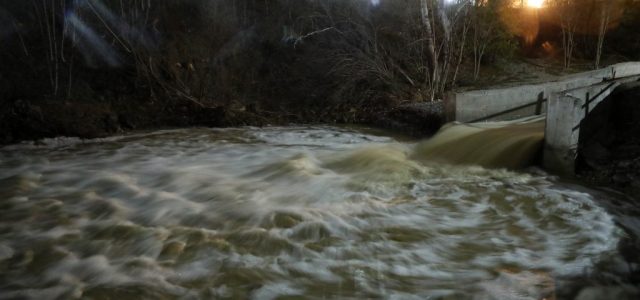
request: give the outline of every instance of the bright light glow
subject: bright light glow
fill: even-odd
[[[527,6],[534,8],[542,8],[544,4],[545,0],[527,0]]]

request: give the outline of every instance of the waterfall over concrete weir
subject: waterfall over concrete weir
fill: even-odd
[[[494,122],[467,124],[455,122],[446,125],[430,139],[420,143],[416,147],[412,159],[434,161],[456,164],[477,165],[492,168],[505,168],[514,169],[526,167],[536,163],[540,155],[544,139],[544,117],[534,117],[505,122]]]

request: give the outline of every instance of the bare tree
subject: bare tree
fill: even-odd
[[[435,38],[435,32],[432,25],[433,20],[430,14],[431,9],[429,7],[427,0],[420,0],[421,18],[425,33],[425,37],[424,39],[426,47],[427,59],[428,64],[425,75],[425,82],[430,86],[430,100],[433,100],[435,96],[434,86],[438,81],[438,57],[436,53]]]
[[[594,66],[595,68],[599,68],[601,60],[602,55],[602,51],[606,34],[610,25],[612,8],[615,4],[615,0],[608,0],[606,1],[599,1],[600,15],[600,20],[596,50],[596,54]]]
[[[60,80],[60,69],[64,59],[64,40],[61,35],[61,31],[57,25],[59,21],[58,14],[64,7],[66,1],[50,0],[32,0],[32,4],[33,10],[39,23],[40,32],[43,38],[42,39],[45,45],[47,60],[47,68],[53,96],[57,96],[59,90]]]
[[[420,0],[421,22],[424,32],[424,47],[427,58],[427,64],[425,67],[425,82],[429,90],[428,100],[434,100],[436,96],[441,95],[449,84],[457,77],[458,70],[461,63],[464,50],[466,43],[466,38],[470,23],[466,20],[468,8],[473,1],[469,0],[461,0],[454,2],[439,0]],[[451,69],[454,69],[452,76]]]
[[[460,1],[461,6],[459,7],[454,16],[454,24],[460,24],[457,31],[455,31],[455,35],[452,39],[452,44],[451,48],[458,50],[453,74],[451,80],[452,83],[455,84],[459,70],[461,64],[464,56],[467,42],[467,37],[473,20],[469,17],[472,4],[470,1]]]
[[[578,23],[579,4],[577,0],[550,0],[550,5],[558,18],[562,32],[563,56],[563,63],[565,68],[569,68],[571,65],[573,57],[573,53],[576,45],[575,40],[575,35],[579,21]]]
[[[485,13],[483,13],[484,8],[480,4],[476,3],[473,10],[472,17],[473,22],[472,39],[472,44],[474,68],[473,76],[474,80],[477,80],[479,76],[482,60],[487,46],[492,35],[493,29],[493,22],[487,22],[487,18]]]
[[[489,46],[497,37],[497,31],[500,25],[497,12],[501,5],[500,1],[492,0],[494,1],[475,1],[471,9],[472,35],[471,37],[474,67],[474,73],[473,71],[474,80],[478,79],[483,61],[484,56]]]

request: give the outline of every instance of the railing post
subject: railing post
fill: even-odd
[[[590,101],[591,101],[589,92],[586,93],[585,108],[585,119],[588,116],[589,112]]]
[[[540,92],[538,95],[537,101],[536,104],[535,113],[536,115],[540,115],[542,112],[542,104],[544,101],[544,92]]]

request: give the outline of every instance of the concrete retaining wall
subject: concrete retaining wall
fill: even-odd
[[[545,141],[543,159],[543,164],[546,169],[565,175],[573,175],[575,170],[575,162],[577,155],[580,136],[580,126],[587,113],[593,111],[597,105],[603,101],[620,85],[626,82],[640,80],[640,75],[622,77],[615,81],[605,82],[550,94],[547,115],[545,133]],[[588,96],[591,101],[587,109],[585,104]]]
[[[602,69],[566,76],[556,81],[551,82],[498,89],[470,91],[450,94],[445,98],[446,103],[448,119],[464,122],[470,122],[526,104],[534,102],[538,99],[539,94],[543,93],[543,98],[548,99],[551,94],[567,90],[593,85],[608,79],[625,77],[640,74],[640,62],[630,62],[613,65]],[[534,105],[493,119],[491,120],[506,120],[533,115],[535,110]],[[543,112],[547,108],[543,107]]]

